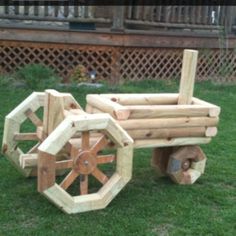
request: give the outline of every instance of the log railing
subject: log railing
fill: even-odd
[[[43,21],[79,22],[84,23],[107,23],[112,30],[124,30],[125,28],[132,29],[143,29],[147,30],[155,28],[189,30],[199,30],[203,29],[211,31],[223,26],[227,32],[231,32],[235,27],[236,6],[205,6],[207,5],[189,6],[182,5],[174,6],[144,6],[138,5],[116,6],[53,6],[19,6],[16,5],[12,6],[0,6],[0,19],[32,20]],[[134,2],[137,4],[138,0]]]

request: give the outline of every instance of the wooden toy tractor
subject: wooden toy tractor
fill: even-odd
[[[198,144],[210,143],[212,137],[216,135],[220,111],[219,107],[192,96],[197,62],[197,51],[185,50],[182,69],[179,93],[171,94],[111,94],[87,95],[86,113],[71,95],[66,93],[60,93],[54,90],[47,90],[41,93],[34,93],[6,116],[3,143],[3,151],[11,162],[26,176],[37,175],[38,179],[38,191],[64,211],[68,213],[75,213],[104,208],[115,197],[131,178],[132,170],[133,148],[154,148],[151,163],[159,174],[168,176],[177,184],[192,184],[204,173],[206,157]],[[33,133],[22,132],[21,125],[27,118],[37,127]],[[19,142],[33,139],[37,143],[25,152],[19,148]],[[43,117],[39,118],[37,111],[41,106]]]

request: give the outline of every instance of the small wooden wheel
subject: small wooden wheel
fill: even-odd
[[[166,173],[169,159],[170,155],[173,151],[173,147],[163,147],[161,148],[154,148],[151,160],[151,165],[154,169],[158,175],[159,176],[165,176],[168,174]]]
[[[170,156],[167,168],[167,173],[175,183],[182,184],[193,184],[204,172],[206,160],[206,157],[203,152],[199,146],[184,146],[175,150]]]
[[[91,115],[87,114],[86,115],[72,116],[67,117],[47,138],[39,147],[38,168],[38,190],[64,211],[68,213],[74,213],[104,208],[112,200],[131,178],[132,167],[133,141],[129,136],[116,122],[109,114],[95,114]],[[56,161],[55,157],[60,150],[66,147],[70,150],[70,160]],[[116,161],[116,167],[114,173],[110,176],[105,174],[102,168],[103,164],[111,163]],[[69,172],[62,181],[56,183],[55,173],[56,169],[65,169],[69,169]],[[90,191],[90,177],[92,176],[103,185],[97,192]],[[116,148],[116,154],[103,155],[100,152],[106,148],[111,141]],[[69,189],[74,186],[78,191],[77,196],[72,196]],[[75,135],[81,134],[80,139],[74,140]],[[99,136],[93,136],[94,132],[99,133]]]
[[[20,159],[23,157],[27,158],[28,156],[36,158],[36,154],[37,148],[40,144],[42,140],[41,132],[42,128],[42,122],[40,118],[35,113],[39,108],[44,106],[44,93],[34,92],[25,100],[20,104],[10,113],[6,116],[5,121],[3,141],[2,151],[6,156],[14,165],[18,170],[26,176],[34,175],[36,171],[36,167],[28,168],[23,169],[20,165]],[[27,120],[28,118],[36,128],[34,133],[25,132],[23,134],[20,129],[23,122]],[[20,141],[38,141],[32,145],[29,150],[25,154],[19,146]]]

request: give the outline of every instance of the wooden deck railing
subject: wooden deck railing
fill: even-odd
[[[175,29],[182,29],[196,30],[200,29],[211,30],[219,29],[220,25],[226,28],[227,32],[231,32],[234,27],[236,16],[236,6],[184,6],[180,5],[176,6],[142,6],[138,5],[122,6],[46,6],[18,6],[4,6],[0,7],[0,19],[10,19],[27,20],[48,21],[75,22],[100,23],[107,23],[112,30],[123,30],[126,28],[132,29],[136,28],[141,29],[143,28],[147,30],[154,28]]]

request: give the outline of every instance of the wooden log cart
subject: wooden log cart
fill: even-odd
[[[194,97],[193,92],[198,52],[193,50],[185,50],[184,55],[179,93],[169,94],[111,94],[87,95],[86,113],[70,94],[50,90],[40,93],[35,92],[6,116],[3,143],[3,151],[11,162],[26,176],[38,175],[38,191],[46,197],[66,213],[76,213],[105,208],[127,183],[131,179],[132,171],[133,148],[153,148],[152,165],[159,174],[168,176],[177,184],[192,184],[204,173],[206,158],[199,145],[209,143],[212,137],[216,135],[218,119],[220,112],[220,107],[214,105]],[[29,132],[29,126],[25,125],[28,119],[35,127],[33,132]],[[28,139],[27,151],[22,145]]]

